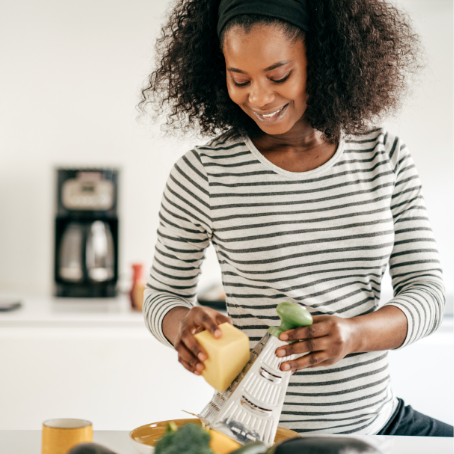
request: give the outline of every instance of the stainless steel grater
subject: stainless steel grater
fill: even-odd
[[[251,352],[250,360],[228,388],[222,392],[215,392],[211,400],[205,407],[198,416],[204,424],[211,428],[223,433],[241,444],[251,441],[261,441],[269,446],[273,445],[288,385],[291,375],[291,371],[280,371],[280,365],[285,361],[292,360],[305,354],[277,357],[275,353],[277,348],[289,344],[278,339],[279,333],[300,326],[305,326],[312,323],[312,317],[303,307],[292,303],[282,303],[276,308],[282,320],[281,327],[274,327],[269,330],[277,335],[267,332]],[[289,304],[290,308],[292,318],[288,315]]]

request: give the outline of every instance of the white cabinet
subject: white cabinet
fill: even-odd
[[[202,379],[188,372],[178,363],[175,351],[160,344],[146,329],[141,314],[129,311],[127,300],[74,302],[35,298],[25,299],[24,311],[0,317],[0,430],[28,430],[41,429],[42,421],[50,418],[69,417],[89,419],[97,430],[131,430],[138,426],[160,420],[187,417],[181,410],[198,413],[211,398],[213,389]]]
[[[453,425],[454,421],[454,343],[453,318],[446,318],[439,330],[430,336],[400,350],[390,352],[390,365],[393,387],[396,394],[416,410]]]

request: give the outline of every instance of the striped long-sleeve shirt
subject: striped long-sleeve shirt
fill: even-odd
[[[205,250],[212,242],[221,267],[228,312],[235,325],[250,337],[251,349],[271,325],[280,325],[275,309],[282,300],[302,304],[314,315],[326,314],[349,318],[372,312],[379,308],[381,281],[388,263],[395,296],[384,304],[400,308],[407,318],[408,330],[402,348],[436,330],[444,313],[444,289],[436,244],[429,223],[417,171],[407,147],[397,138],[382,129],[374,129],[366,134],[343,137],[331,159],[316,169],[304,172],[289,172],[274,165],[261,154],[248,137],[232,140],[221,136],[186,153],[172,168],[162,200],[156,250],[145,293],[144,316],[151,333],[164,344],[171,345],[162,332],[162,320],[167,312],[177,306],[192,307]],[[396,402],[390,383],[387,351],[351,354],[332,366],[297,371],[291,378],[279,424],[301,433],[376,434],[392,415]]]

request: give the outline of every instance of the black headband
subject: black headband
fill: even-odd
[[[278,18],[297,26],[305,31],[309,31],[309,15],[307,9],[306,0],[221,0],[218,12],[218,17],[217,34],[220,35],[224,27],[229,20],[236,16],[244,14],[253,14]]]

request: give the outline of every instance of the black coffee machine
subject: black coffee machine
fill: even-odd
[[[118,169],[67,169],[59,168],[57,172],[57,212],[55,222],[55,259],[54,276],[56,297],[112,297],[117,295],[118,265]]]

